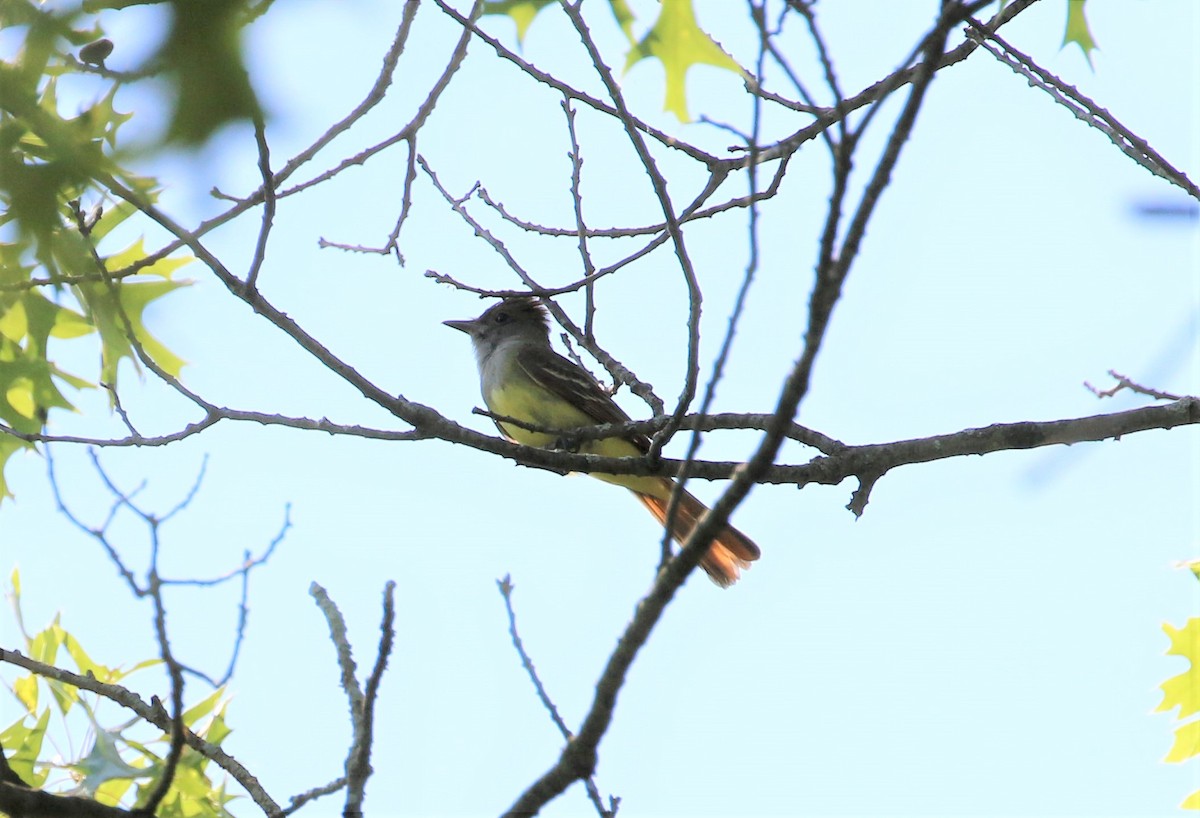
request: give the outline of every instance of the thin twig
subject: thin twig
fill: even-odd
[[[1100,390],[1085,381],[1084,386],[1099,398],[1108,398],[1125,389],[1138,394],[1142,394],[1158,400],[1166,400],[1175,401],[1182,400],[1183,396],[1178,395],[1143,386],[1133,381],[1126,376],[1110,369],[1107,374],[1117,381],[1116,385],[1106,390]]]
[[[333,794],[346,786],[346,777],[342,776],[327,784],[313,788],[289,799],[289,805],[280,815],[285,816],[293,814],[309,802],[326,795]]]
[[[575,125],[575,112],[568,97],[563,99],[562,106],[566,119],[571,149],[569,155],[571,162],[570,189],[575,218],[578,247],[584,272],[585,314],[583,329],[584,338],[594,342],[595,292],[595,267],[588,248],[588,231],[582,208],[582,170],[583,160]]]
[[[559,730],[565,741],[569,742],[574,738],[541,680],[530,656],[526,650],[517,628],[515,612],[512,601],[512,595],[515,587],[509,574],[496,582],[503,599],[509,624],[509,632],[514,646],[542,704]],[[612,818],[616,809],[609,810],[605,808],[593,776],[589,776],[583,781],[589,797],[601,818]],[[610,804],[620,800],[610,795]]]
[[[388,581],[384,588],[383,617],[380,627],[381,637],[376,662],[367,680],[360,710],[353,719],[353,740],[346,762],[346,798],[343,814],[344,818],[356,818],[362,815],[366,781],[373,771],[369,762],[373,741],[374,712],[380,683],[393,647],[395,634],[394,630],[395,610],[394,599],[395,581]]]
[[[629,385],[632,392],[647,401],[657,413],[661,413],[661,400],[657,398],[651,385],[640,380],[634,373],[597,344],[587,339],[583,333],[557,304],[544,298],[543,303],[561,326],[565,329],[606,368],[616,381]],[[522,266],[508,249],[505,244],[472,216],[463,203],[466,197],[456,199],[442,184],[437,175],[422,156],[418,156],[418,162],[435,187],[454,211],[470,225],[476,234],[491,246],[530,289],[526,294],[547,292]],[[437,276],[442,280],[458,284],[448,277]],[[600,277],[598,272],[593,279]]]
[[[637,126],[637,122],[630,112],[620,87],[601,54],[583,17],[579,1],[560,0],[561,5],[579,35],[594,69],[604,85],[626,134],[646,173],[664,216],[668,235],[675,252],[688,294],[688,340],[684,384],[675,408],[671,414],[672,422],[654,437],[647,455],[651,459],[657,458],[665,444],[678,428],[678,423],[686,413],[696,394],[699,372],[699,323],[703,299],[692,261],[686,247],[678,214],[668,192],[666,181],[647,145],[644,134]]]
[[[420,129],[433,111],[454,74],[458,71],[466,55],[469,35],[465,30],[455,47],[447,64],[413,117],[405,126],[388,138],[338,163],[335,167],[283,192],[281,196],[293,195],[313,186],[323,183],[351,167],[364,164],[367,160],[399,142],[410,140]],[[481,12],[483,0],[475,0],[470,14],[473,20]]]
[[[330,638],[334,645],[341,677],[341,685],[347,696],[349,702],[352,718],[357,718],[357,714],[362,711],[363,693],[355,674],[356,668],[347,634],[345,621],[341,613],[324,588],[314,581],[310,585],[309,592],[326,619],[330,632]]]
[[[270,167],[270,153],[265,130],[265,123],[260,112],[254,116],[254,130],[258,154],[258,164],[263,183],[262,190],[264,202],[262,221],[257,239],[254,255],[246,279],[246,286],[251,289],[256,288],[259,274],[265,259],[268,238],[271,231],[276,210],[276,192]]]
[[[1014,48],[996,33],[988,30],[973,20],[969,20],[968,35],[998,60],[1029,81],[1030,85],[1046,92],[1057,102],[1086,124],[1102,133],[1120,150],[1150,172],[1185,190],[1193,198],[1200,199],[1200,188],[1188,178],[1186,174],[1172,165],[1146,142],[1092,100],[1033,61],[1029,56]]]

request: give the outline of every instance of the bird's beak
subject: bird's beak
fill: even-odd
[[[472,320],[448,320],[443,322],[443,324],[449,327],[471,334],[476,322]]]

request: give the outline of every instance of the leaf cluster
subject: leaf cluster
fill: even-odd
[[[151,792],[164,767],[170,735],[160,731],[145,739],[138,735],[146,731],[140,718],[110,725],[100,720],[101,697],[59,680],[30,673],[14,680],[11,691],[24,713],[0,732],[0,743],[10,768],[27,786],[86,797],[108,806],[136,806]],[[27,657],[46,665],[54,665],[64,653],[80,675],[104,684],[119,684],[136,672],[161,665],[160,658],[141,661],[128,668],[106,666],[93,660],[76,637],[64,628],[57,614],[49,625],[32,635],[26,633],[20,606],[20,575],[13,571],[9,596],[21,631]],[[236,796],[227,793],[225,781],[213,782],[208,758],[187,748],[175,769],[171,787],[156,814],[181,818],[199,815],[230,817],[227,806]],[[227,695],[221,686],[183,713],[183,723],[212,746],[218,746],[231,733],[226,721]],[[79,750],[57,751],[62,760],[46,761],[43,746],[52,734],[51,723],[54,715],[66,731],[83,726],[88,736]],[[48,780],[55,772],[66,774],[57,785]]]
[[[66,75],[86,68],[72,57],[71,48],[96,41],[104,33],[80,11],[52,13],[27,0],[0,2],[0,26],[24,29],[23,47],[12,60],[0,61],[0,422],[23,435],[41,432],[51,409],[75,409],[62,387],[81,390],[116,387],[120,361],[148,358],[175,377],[184,363],[146,330],[144,316],[147,306],[189,282],[173,278],[188,257],[149,256],[140,237],[109,251],[110,234],[138,210],[131,202],[110,203],[104,191],[106,181],[116,179],[150,203],[154,200],[155,182],[123,169],[118,132],[133,116],[117,110],[116,99],[124,79],[107,78],[107,91],[80,111],[70,113],[59,89]],[[100,365],[97,372],[68,372],[56,362],[55,342],[95,335]],[[31,444],[9,435],[0,435],[0,499],[9,494],[2,468],[13,453]],[[194,123],[177,126],[196,137],[204,130]],[[176,40],[192,29],[180,21],[173,29]]]

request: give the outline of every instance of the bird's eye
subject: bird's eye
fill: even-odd
[[[496,324],[502,324],[508,322],[510,315],[506,312],[497,312],[493,318],[493,322]]]

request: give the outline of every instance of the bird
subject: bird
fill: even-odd
[[[568,430],[596,425],[629,422],[631,418],[584,368],[554,351],[551,343],[548,310],[534,297],[516,296],[503,299],[474,319],[443,321],[445,325],[466,333],[472,341],[479,372],[482,397],[501,434],[511,442],[544,448],[560,447]],[[678,543],[683,543],[709,508],[679,485],[672,477],[591,472],[592,477],[629,489]],[[759,546],[728,522],[716,534],[699,563],[710,578],[720,587],[730,587],[760,554]],[[650,437],[641,433],[625,433],[618,436],[582,441],[578,451],[611,457],[639,457],[649,451]],[[670,499],[678,491],[679,499],[671,519],[667,520]]]

